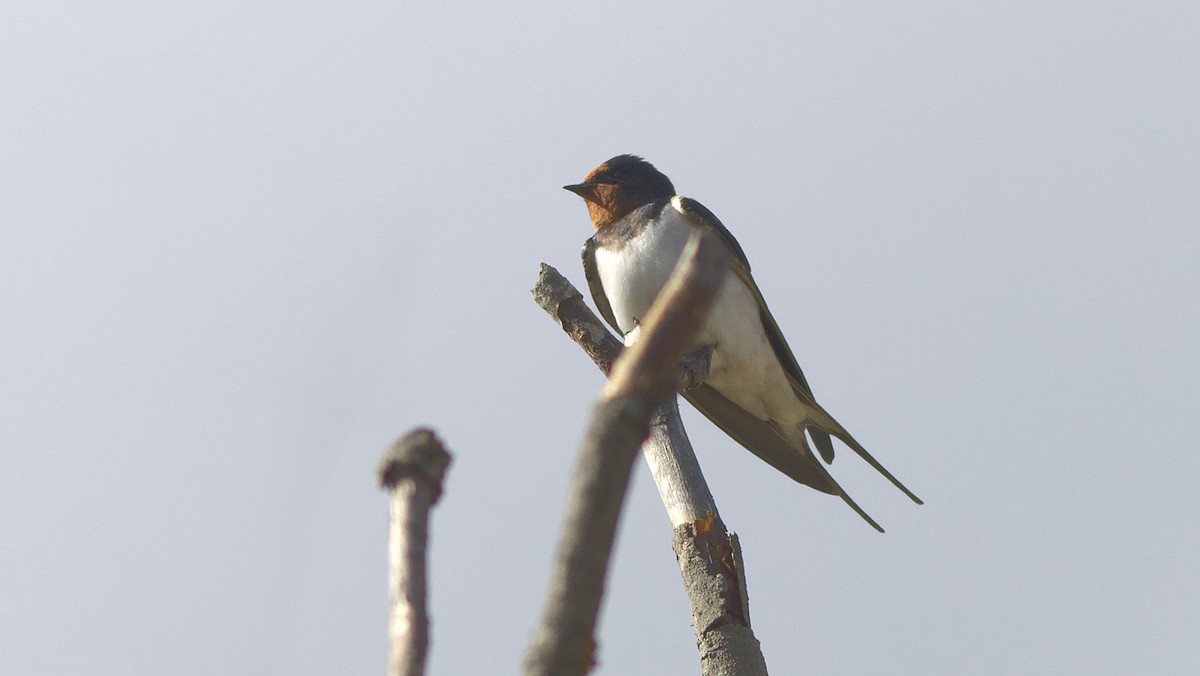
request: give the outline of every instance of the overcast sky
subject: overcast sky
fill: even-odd
[[[850,453],[841,452],[831,471],[889,533],[879,536],[840,501],[789,481],[736,445],[689,408],[684,416],[725,521],[743,538],[754,626],[773,674],[1180,674],[1200,672],[1200,547],[1197,436],[1200,382],[1200,6],[1194,2],[780,2],[749,9],[691,3],[467,3],[226,1],[193,2],[5,0],[0,22],[0,674],[381,674],[384,664],[386,503],[372,472],[386,445],[415,424],[435,425],[456,457],[432,525],[433,675],[514,673],[540,609],[573,457],[602,378],[527,293],[543,260],[584,287],[577,251],[591,229],[581,200],[560,189],[615,153],[640,153],[714,211],[737,237],[819,400],[928,504],[918,508]],[[638,465],[601,617],[598,675],[696,673],[698,660],[665,515],[646,470]]]

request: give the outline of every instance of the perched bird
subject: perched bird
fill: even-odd
[[[715,215],[697,201],[677,195],[671,181],[647,161],[632,155],[619,155],[598,166],[579,184],[563,186],[585,200],[596,233],[584,243],[582,254],[587,283],[602,317],[631,344],[636,340],[640,322],[669,277],[692,231],[700,228],[715,234],[728,250],[732,266],[694,346],[712,348],[710,373],[705,383],[682,393],[686,399],[733,439],[790,478],[826,493],[839,496],[856,512],[881,533],[883,529],[848,496],[813,453],[805,436],[806,430],[826,463],[833,462],[834,451],[830,435],[838,438],[918,504],[924,504],[861,446],[814,398],[812,391],[751,275],[750,266],[740,245]]]

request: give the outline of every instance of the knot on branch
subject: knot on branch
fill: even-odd
[[[417,428],[397,440],[386,452],[379,465],[377,472],[381,486],[388,489],[394,489],[402,479],[409,478],[426,482],[433,488],[433,501],[436,502],[441,493],[443,479],[447,468],[451,462],[451,456],[433,430],[428,428]]]
[[[672,545],[680,564],[689,596],[693,601],[693,618],[698,636],[728,624],[749,627],[748,599],[739,543],[736,536],[729,533],[719,519],[711,515],[707,518],[678,526]]]

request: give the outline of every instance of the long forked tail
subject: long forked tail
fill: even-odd
[[[813,457],[813,463],[830,481],[837,490],[837,494],[842,498],[845,503],[849,506],[864,520],[880,533],[885,533],[884,529],[852,499],[840,485],[836,482],[822,463]]]
[[[797,459],[805,471],[798,473],[796,464],[771,463],[792,478],[827,493],[839,496],[863,519],[881,534],[885,530],[851,498],[831,474],[822,462],[813,453],[807,442],[804,429],[798,426],[792,429],[793,434],[789,434],[784,427],[773,421],[768,421],[768,425],[773,429],[780,439],[787,443],[788,457]],[[769,457],[756,450],[757,454],[770,462]],[[818,478],[823,480],[813,481]]]
[[[825,410],[818,407],[818,415],[824,419],[812,421],[809,424],[833,435],[841,440],[872,467],[880,473],[913,501],[918,504],[923,505],[923,501],[905,486],[880,463],[839,423]],[[857,508],[851,501],[851,506]]]

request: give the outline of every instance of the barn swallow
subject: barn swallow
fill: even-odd
[[[700,412],[741,445],[792,479],[828,494],[839,496],[858,514],[881,533],[883,529],[845,492],[810,448],[805,431],[827,464],[835,458],[831,435],[838,438],[919,505],[924,503],[876,460],[815,399],[807,381],[751,274],[749,262],[735,238],[713,213],[693,199],[676,195],[672,182],[647,161],[632,155],[619,155],[598,166],[580,183],[563,187],[584,199],[596,233],[583,246],[582,258],[589,289],[602,316],[631,345],[636,340],[640,322],[669,277],[693,229],[710,231],[728,250],[731,266],[709,315],[695,339],[694,348],[711,348],[711,368],[706,382],[681,393]]]

